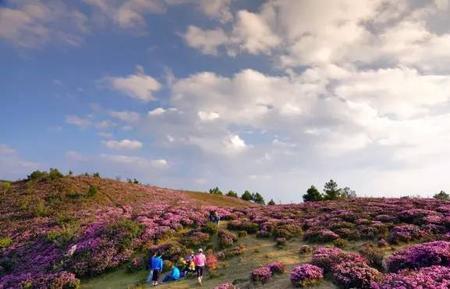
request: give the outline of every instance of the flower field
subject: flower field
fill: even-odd
[[[162,252],[164,260],[173,263],[194,249],[202,247],[207,250],[208,275],[227,276],[222,285],[211,279],[217,288],[248,288],[253,285],[268,289],[280,280],[293,288],[333,284],[331,288],[405,289],[411,288],[434,289],[450,288],[450,203],[441,200],[404,198],[396,199],[379,199],[359,198],[336,201],[309,202],[301,204],[261,206],[228,197],[178,191],[90,177],[65,177],[57,180],[22,181],[13,184],[7,194],[3,194],[0,209],[0,289],[27,288],[77,289],[86,280],[126,267],[130,274],[142,274],[148,254],[156,250]],[[258,256],[258,244],[273,244],[263,250],[265,259],[244,273],[247,278],[233,278],[231,264],[246,262],[247,256]],[[208,213],[216,210],[223,219],[219,228],[208,222]],[[275,253],[289,255],[289,263],[284,263]],[[98,191],[95,195],[87,194],[94,185]]]

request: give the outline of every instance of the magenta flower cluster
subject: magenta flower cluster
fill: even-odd
[[[323,279],[323,269],[317,266],[309,264],[303,264],[301,265],[295,266],[292,270],[290,274],[290,279],[292,284],[296,287],[306,287],[314,284],[320,282],[321,279]]]
[[[417,271],[405,270],[398,272],[400,273],[389,274],[385,277],[383,281],[377,284],[372,287],[374,289],[440,289],[446,289],[450,288],[450,268],[442,266],[432,266],[430,267],[423,268]]]
[[[251,272],[251,276],[250,277],[253,282],[257,282],[264,283],[268,282],[272,277],[275,274],[280,274],[284,272],[285,268],[284,264],[281,262],[276,261],[278,262],[273,262],[271,263],[255,269]]]
[[[386,260],[386,266],[389,272],[397,272],[403,269],[416,269],[424,267],[428,267],[434,265],[450,266],[450,242],[446,241],[437,241],[433,242],[425,243],[411,246],[396,252]]]

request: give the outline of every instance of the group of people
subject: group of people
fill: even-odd
[[[173,264],[169,272],[162,280],[163,283],[166,282],[176,281],[190,274],[195,273],[198,282],[201,286],[204,272],[204,268],[206,264],[206,258],[201,247],[195,255],[193,250],[186,258],[180,258],[177,263]],[[149,261],[149,266],[150,272],[147,279],[147,283],[152,282],[152,286],[157,286],[164,266],[164,262],[159,251],[154,252]],[[220,215],[215,211],[210,211],[209,216],[209,221],[216,224],[218,227],[220,220]]]
[[[195,255],[193,251],[185,258],[180,258],[177,263],[173,264],[169,272],[162,280],[163,284],[165,282],[177,281],[190,273],[195,273],[199,284],[202,285],[202,281],[203,277],[204,269],[206,262],[206,257],[204,254],[202,249],[199,249]],[[152,283],[153,286],[157,286],[162,272],[164,267],[164,263],[160,252],[154,252],[153,256],[150,258],[149,263],[150,272],[147,279],[147,283],[153,282]]]

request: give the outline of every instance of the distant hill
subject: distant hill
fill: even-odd
[[[95,215],[96,211],[110,207],[129,208],[137,208],[143,205],[160,204],[179,205],[181,200],[191,206],[216,206],[234,208],[241,208],[255,205],[249,202],[236,198],[199,192],[177,190],[148,185],[136,184],[104,178],[88,176],[63,176],[55,179],[44,178],[33,180],[24,180],[11,183],[10,187],[6,191],[0,187],[0,233],[13,224],[19,232],[21,226],[28,226],[30,221],[36,217],[57,218],[62,215],[66,217],[79,216],[81,211],[83,211],[81,223],[87,223]]]

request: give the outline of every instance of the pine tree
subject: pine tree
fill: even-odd
[[[246,201],[250,201],[254,198],[252,198],[252,194],[248,191],[247,190],[242,194],[241,199]]]
[[[331,180],[325,183],[324,188],[324,192],[325,194],[324,199],[327,200],[336,200],[340,198],[341,198],[341,189],[340,189],[335,181],[331,179]]]
[[[303,196],[304,203],[305,202],[310,202],[319,201],[323,200],[323,195],[318,191],[316,187],[312,185]]]

